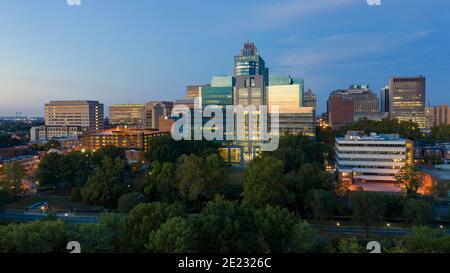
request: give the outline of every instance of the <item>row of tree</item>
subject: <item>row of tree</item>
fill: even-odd
[[[314,229],[305,222],[300,220],[286,209],[269,207],[258,209],[233,201],[226,201],[218,199],[208,203],[199,214],[188,214],[179,206],[175,204],[157,203],[147,203],[136,206],[126,218],[116,214],[108,214],[102,217],[98,223],[93,223],[74,225],[67,225],[60,221],[49,220],[27,224],[0,226],[0,252],[58,252],[65,251],[65,244],[69,241],[79,241],[83,252],[134,252],[183,253],[187,252],[200,253],[255,253],[278,252],[306,252],[311,250],[316,243],[316,234]]]

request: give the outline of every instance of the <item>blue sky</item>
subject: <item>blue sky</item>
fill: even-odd
[[[213,75],[232,74],[233,58],[246,40],[254,41],[272,73],[285,73],[304,78],[306,88],[311,88],[318,94],[319,111],[324,111],[327,97],[330,91],[355,83],[368,84],[377,92],[386,84],[391,75],[423,75],[427,77],[427,101],[433,104],[450,103],[450,0],[382,0],[382,6],[370,6],[363,0],[244,0],[240,1],[220,0],[131,0],[81,0],[81,6],[68,6],[65,0],[0,0],[0,115],[18,112],[43,115],[43,105],[46,101],[61,99],[86,99],[99,100],[107,105],[118,103],[138,103],[150,100],[184,98],[186,85],[208,82]]]

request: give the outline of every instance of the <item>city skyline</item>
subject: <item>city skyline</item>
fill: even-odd
[[[368,6],[365,0],[291,1],[250,1],[240,4],[238,9],[224,1],[205,3],[201,1],[175,1],[153,4],[141,0],[123,6],[117,1],[83,1],[81,6],[68,6],[65,1],[19,1],[0,9],[0,29],[6,36],[0,43],[0,59],[4,60],[0,66],[0,115],[12,115],[18,111],[26,115],[44,115],[43,104],[51,100],[82,99],[97,100],[105,104],[105,109],[112,104],[143,103],[148,101],[184,99],[187,85],[208,83],[213,76],[232,74],[232,56],[237,55],[243,42],[249,40],[254,41],[272,74],[286,74],[305,79],[305,89],[311,89],[316,93],[318,101],[318,113],[324,112],[329,93],[352,84],[368,84],[375,93],[385,86],[393,76],[423,76],[427,78],[426,105],[450,103],[450,84],[447,80],[449,55],[444,50],[450,43],[448,24],[448,1],[435,1],[432,6],[418,1],[383,1],[383,6]],[[410,14],[423,13],[429,20],[416,20]],[[242,27],[239,23],[244,15],[253,18]],[[327,16],[327,20],[319,20],[323,16]],[[178,9],[171,8],[175,3]]]

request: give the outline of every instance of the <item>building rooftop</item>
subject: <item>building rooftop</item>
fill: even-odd
[[[115,129],[110,129],[99,131],[92,133],[86,135],[91,136],[105,136],[120,135],[145,134],[149,134],[162,133],[158,130],[154,129],[149,129],[129,128],[113,128]]]
[[[350,131],[344,136],[346,137],[339,137],[335,139],[340,140],[361,141],[403,141],[407,139],[402,138],[397,134],[380,134],[372,133],[369,135],[365,135],[364,132],[358,131]]]

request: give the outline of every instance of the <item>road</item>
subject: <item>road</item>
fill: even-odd
[[[4,212],[0,212],[0,220],[5,220],[15,222],[24,222],[37,221],[42,219],[48,216],[48,214],[42,213],[30,213],[11,211],[6,211]],[[62,214],[58,214],[55,216],[59,219],[63,220],[68,223],[76,224],[87,223],[97,223],[97,217],[93,216],[65,216]]]
[[[363,227],[351,226],[324,226],[319,228],[320,231],[324,233],[338,234],[347,235],[352,235],[357,236],[355,235],[365,236],[366,232]],[[369,230],[369,234],[372,236],[385,236],[402,237],[407,235],[412,231],[406,228],[390,227],[391,228],[383,227],[374,227]],[[446,235],[450,235],[450,230],[445,230]]]

